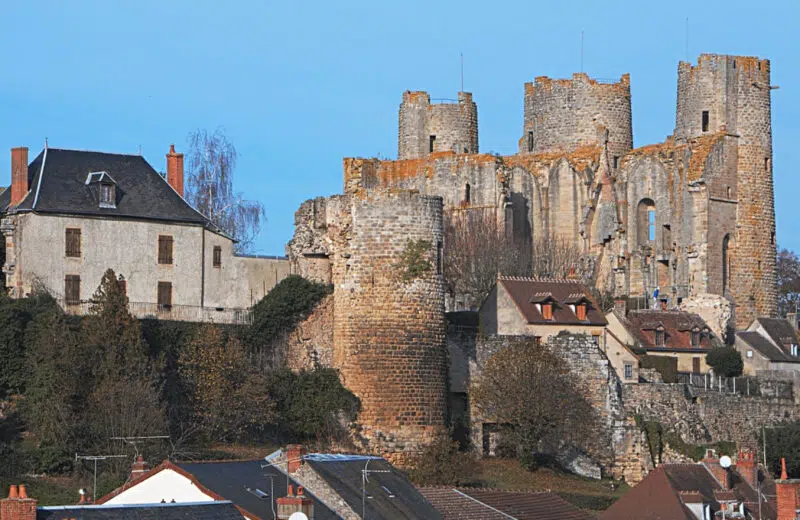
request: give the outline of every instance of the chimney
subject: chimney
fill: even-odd
[[[786,469],[785,458],[781,458],[781,465],[782,469],[780,479],[776,480],[777,519],[778,520],[796,520],[797,516],[798,506],[800,502],[798,499],[798,491],[800,491],[800,479],[789,479]]]
[[[278,520],[288,520],[292,514],[299,512],[303,513],[307,516],[309,520],[313,520],[314,516],[314,508],[313,501],[304,494],[304,490],[302,486],[298,486],[296,495],[291,483],[288,487],[287,496],[276,498],[277,508],[277,516]]]
[[[627,316],[627,298],[614,298],[614,310],[618,315],[623,317]]]
[[[304,446],[299,444],[292,444],[287,446],[288,473],[291,474],[295,473],[302,465],[302,458],[306,452]]]
[[[149,469],[147,464],[141,455],[138,455],[133,463],[130,476],[130,480],[133,481],[137,480],[143,476],[147,473]]]
[[[175,152],[175,145],[171,143],[169,152],[167,155],[167,181],[180,196],[184,197],[184,154]]]
[[[737,471],[746,482],[748,482],[753,489],[757,489],[758,472],[757,465],[755,461],[754,452],[748,448],[744,448],[737,454],[736,469]]]
[[[706,454],[702,461],[702,462],[714,476],[717,479],[724,490],[730,490],[730,480],[728,470],[720,465],[720,460],[717,456],[715,450],[711,449],[707,449]]]
[[[37,514],[36,501],[28,497],[25,485],[10,485],[8,498],[0,500],[0,520],[36,520]]]
[[[20,203],[29,191],[28,178],[28,147],[11,148],[11,165],[12,169],[11,188],[11,198],[10,202],[11,206],[15,206]]]

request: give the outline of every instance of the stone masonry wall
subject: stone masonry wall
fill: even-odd
[[[398,125],[398,159],[410,159],[424,157],[433,152],[448,151],[460,153],[478,153],[478,128],[477,105],[473,102],[471,93],[459,92],[457,103],[448,102],[431,104],[429,95],[425,92],[417,92],[405,91],[400,107]],[[431,144],[431,136],[436,137]]]

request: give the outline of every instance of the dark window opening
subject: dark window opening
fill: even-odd
[[[707,132],[709,128],[709,112],[707,111],[702,111],[702,130],[703,132]]]
[[[619,156],[613,156],[613,168],[616,169],[618,168],[619,162]]]
[[[724,296],[728,288],[728,284],[730,275],[730,268],[729,249],[730,235],[726,235],[723,239],[722,246],[722,284],[723,294]]]
[[[436,137],[435,135],[431,135],[429,139],[429,152],[432,153],[434,152],[434,148]]]
[[[66,304],[71,305],[80,303],[80,275],[65,275],[65,283],[64,298]]]
[[[665,331],[661,330],[656,330],[655,333],[655,338],[656,346],[661,347],[665,346]]]
[[[775,233],[774,230],[771,234],[771,245],[775,245]]]
[[[470,203],[471,201],[471,187],[469,183],[467,183],[465,187],[465,195],[464,199],[466,203]]]
[[[437,241],[436,258],[436,262],[437,274],[442,274],[443,270],[443,245],[441,241]]]
[[[172,304],[172,286],[171,282],[158,282],[158,309],[161,311],[166,311],[171,310]]]
[[[68,257],[81,257],[81,228],[67,228],[65,235],[65,255]]]
[[[693,357],[692,362],[693,362],[693,366],[692,371],[695,373],[701,373],[701,359],[698,357]]]
[[[173,237],[164,235],[159,235],[158,240],[158,264],[165,264],[169,265],[173,263]]]
[[[770,158],[768,157],[766,157],[764,161],[764,168],[766,172],[769,172],[770,170]]]
[[[726,192],[727,190],[727,197],[730,201],[732,195],[732,191],[730,186],[728,186]]]
[[[638,245],[643,246],[654,246],[654,242],[656,238],[656,208],[653,199],[642,199],[638,205],[637,214]]]
[[[528,135],[527,144],[528,152],[532,152],[534,148],[534,139],[533,132],[529,130]]]
[[[671,249],[672,244],[671,237],[671,226],[667,224],[662,226],[662,249],[667,250]]]
[[[213,267],[221,267],[222,261],[222,253],[221,246],[214,246],[213,251]]]
[[[700,331],[692,331],[691,334],[691,346],[694,348],[698,348],[700,345]]]
[[[125,296],[127,296],[127,281],[120,275],[119,279],[118,280],[118,286],[121,293]]]

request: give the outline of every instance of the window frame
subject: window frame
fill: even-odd
[[[159,281],[157,287],[157,304],[159,312],[167,312],[171,310],[173,305],[173,289],[172,282],[168,281]],[[168,302],[162,301],[162,289],[167,290],[168,288]]]
[[[106,182],[101,182],[99,186],[99,203],[101,207],[116,207],[115,187],[114,184]],[[107,193],[108,197],[105,196]]]
[[[628,380],[633,379],[633,363],[626,363],[628,362],[624,363],[624,379]]]
[[[222,264],[222,248],[218,245],[214,245],[212,252],[212,266],[215,268],[221,268]]]
[[[81,250],[82,242],[82,235],[81,228],[73,228],[69,227],[65,229],[65,257],[70,258],[81,258],[82,254]],[[72,237],[73,242],[71,243],[70,237]]]
[[[579,303],[575,305],[575,312],[577,319],[583,321],[587,320],[588,309],[586,303]]]
[[[553,313],[553,302],[545,302],[541,304],[541,312],[543,319],[548,320],[554,320]]]
[[[65,275],[64,298],[65,305],[76,305],[81,303],[80,296],[81,282],[80,275],[74,275],[68,274]]]
[[[174,265],[174,240],[172,235],[158,235],[157,256],[157,263],[160,265]],[[162,244],[165,249],[162,252]],[[168,243],[168,250],[167,248]]]
[[[705,133],[709,131],[710,125],[710,111],[706,110],[703,110],[701,114],[701,131]]]
[[[691,335],[690,339],[690,343],[692,348],[700,348],[701,340],[702,339],[701,335],[701,331],[697,330],[691,330],[690,333]]]
[[[657,329],[655,331],[655,343],[656,347],[665,347],[666,345],[666,331]]]

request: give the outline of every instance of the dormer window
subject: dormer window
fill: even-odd
[[[657,347],[664,347],[665,345],[665,331],[662,329],[657,329],[655,332],[655,343]]]
[[[696,329],[691,331],[691,344],[692,348],[699,348],[700,345],[701,333],[699,329]]]
[[[575,312],[578,319],[582,321],[587,319],[587,307],[585,303],[578,303],[575,307]]]
[[[541,305],[542,313],[543,318],[546,320],[552,320],[553,318],[553,304],[550,302],[546,302]]]
[[[100,206],[103,207],[111,208],[115,207],[115,185],[108,183],[101,183],[100,186]]]

